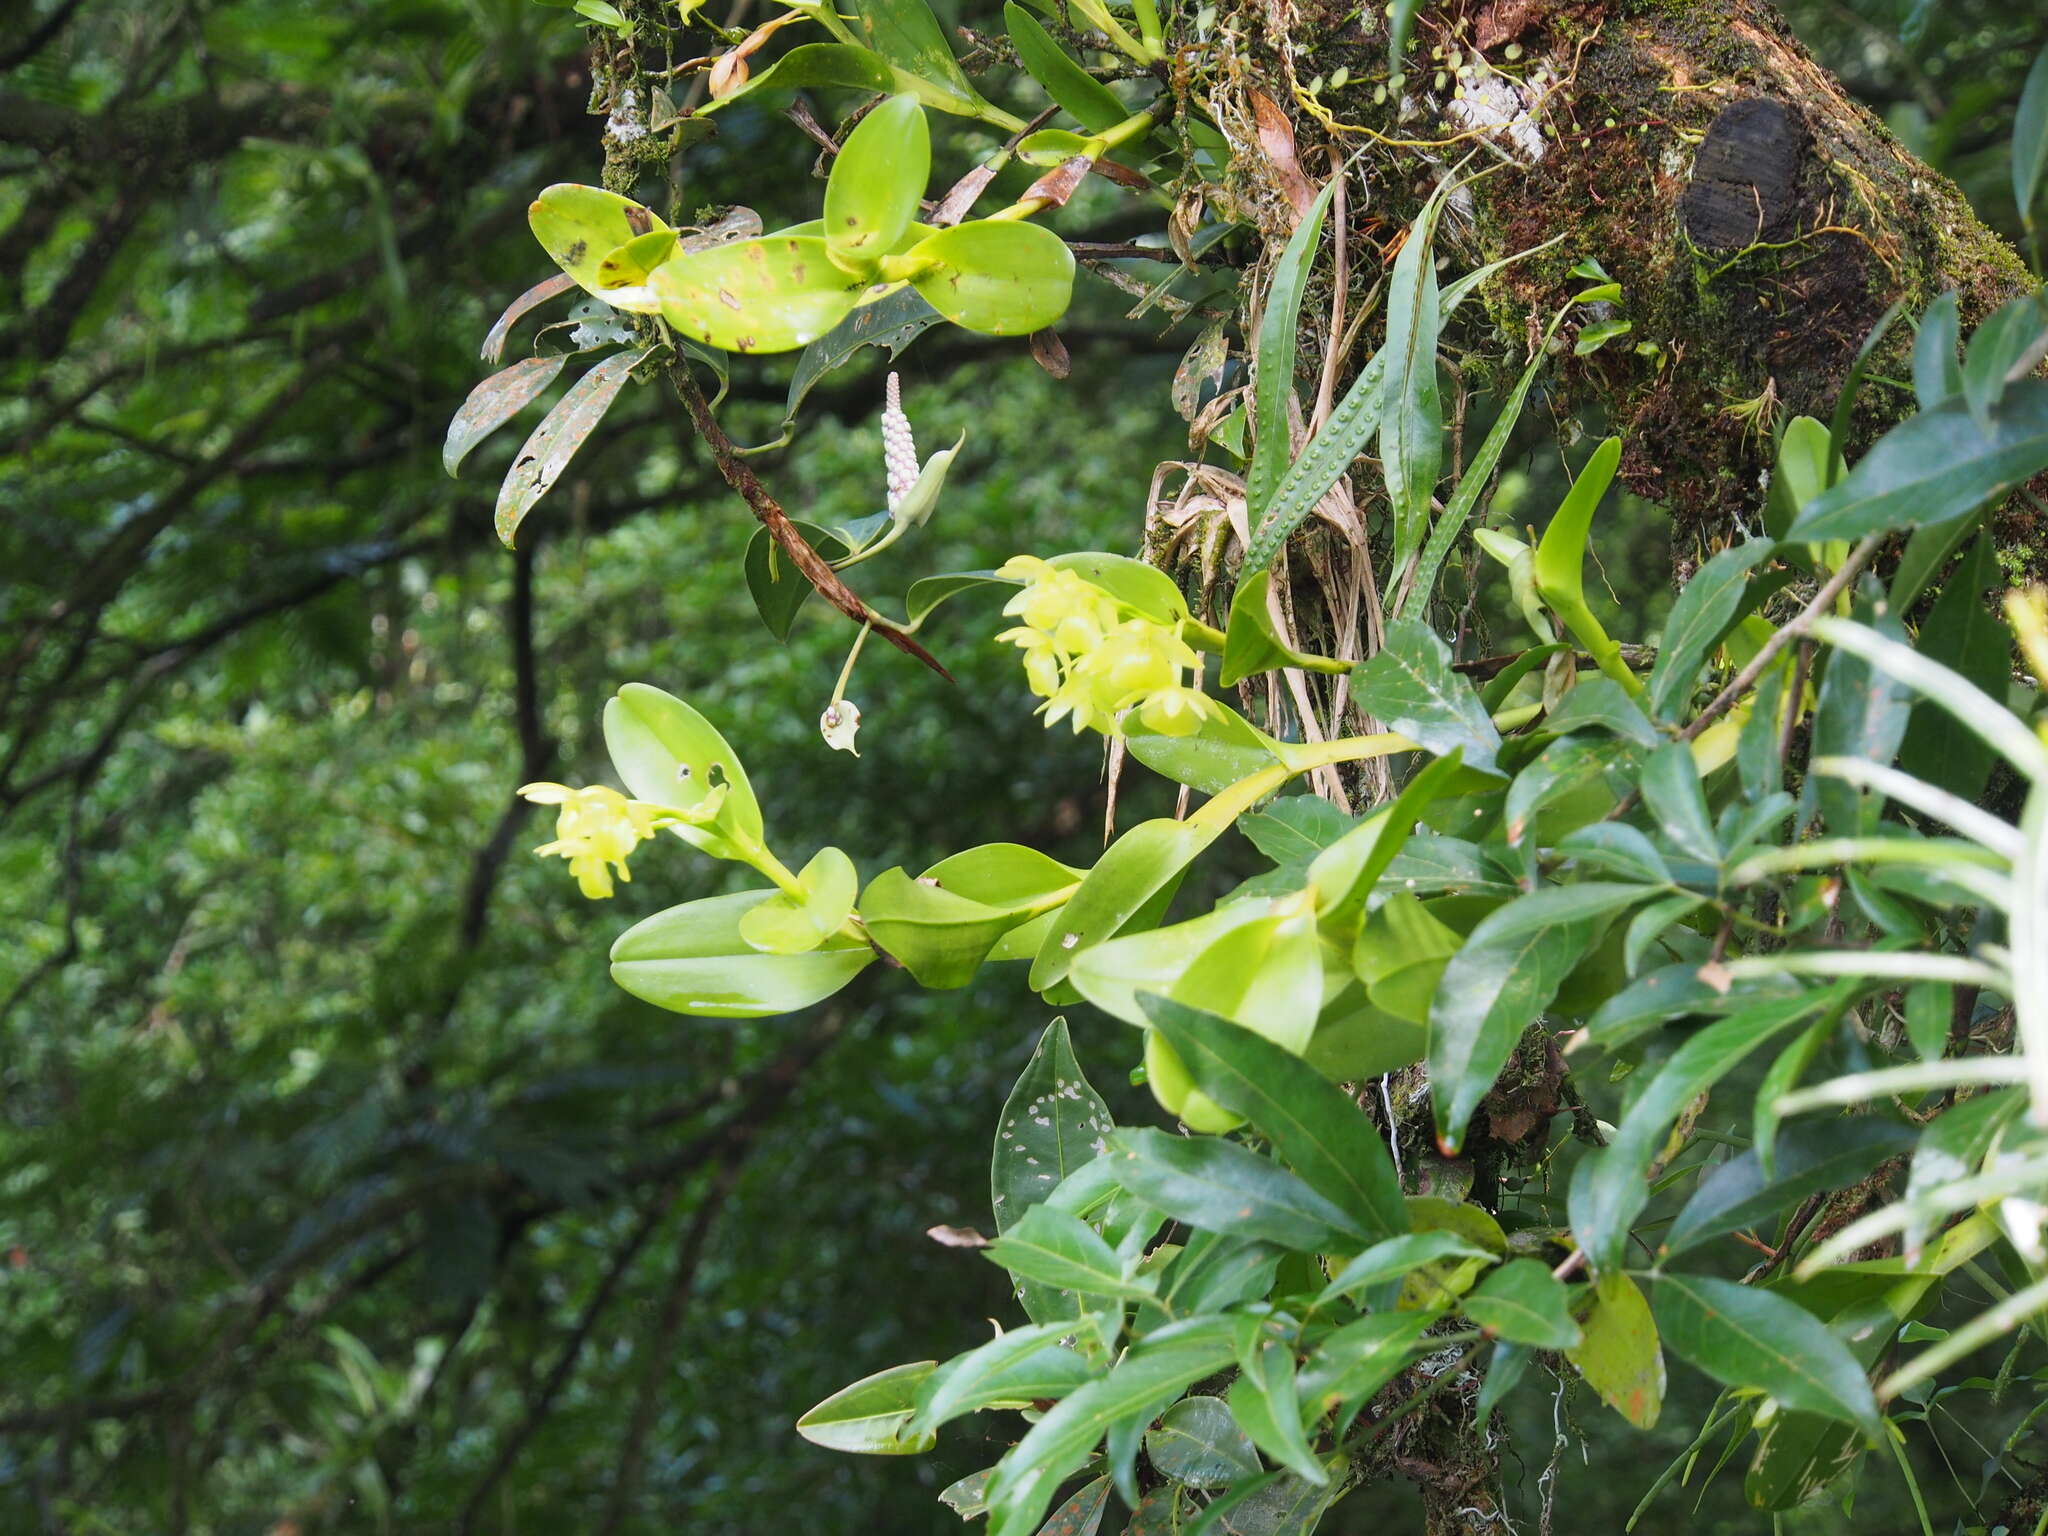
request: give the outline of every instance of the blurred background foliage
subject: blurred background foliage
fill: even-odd
[[[718,1027],[655,1012],[610,986],[602,937],[720,877],[679,845],[644,855],[615,902],[597,908],[527,851],[547,830],[508,796],[525,777],[599,778],[601,699],[633,678],[683,693],[720,722],[749,762],[781,847],[837,842],[913,868],[1002,828],[1085,863],[1103,822],[1099,752],[1037,725],[989,610],[963,601],[928,630],[956,688],[877,646],[856,673],[862,757],[828,752],[815,729],[851,631],[815,609],[784,648],[759,629],[737,569],[751,525],[655,389],[631,392],[509,557],[490,536],[491,493],[517,435],[496,438],[452,481],[436,453],[493,315],[546,269],[522,217],[533,190],[599,170],[581,28],[531,0],[333,0],[319,7],[185,0],[33,0],[0,28],[0,1074],[0,1530],[32,1532],[947,1530],[936,1489],[994,1455],[969,1432],[915,1463],[832,1457],[790,1433],[796,1412],[867,1369],[968,1345],[1005,1306],[997,1270],[925,1240],[928,1225],[986,1221],[986,1153],[1000,1099],[1047,1019],[1010,977],[935,996],[872,973],[814,1015]],[[902,360],[909,410],[927,447],[970,435],[911,573],[992,565],[1020,549],[1133,546],[1152,464],[1186,450],[1167,387],[1189,337],[1085,280],[1061,383],[1012,345],[936,335]],[[1992,0],[1801,0],[1793,20],[1855,90],[2008,229],[2002,156],[2018,82],[2048,23]],[[879,373],[868,363],[828,378],[764,473],[797,517],[857,516],[880,502]],[[736,112],[684,164],[684,203],[808,210],[812,152],[779,118]],[[1554,1484],[1578,1528],[1618,1530],[1646,1483],[1651,1446],[1563,1406],[1519,1443],[1562,1452]],[[1608,576],[1617,608],[1660,613],[1670,572],[1657,509],[1635,502]],[[745,364],[725,413],[743,439],[776,435],[785,370]],[[1081,1012],[1076,1042],[1099,1087],[1135,1115],[1122,1028]],[[1337,1529],[1371,1530],[1408,1509],[1399,1488],[1345,1504]],[[1732,1483],[1706,1494],[1700,1530],[1754,1530]],[[1559,460],[1547,430],[1522,459],[1536,505]],[[1986,1452],[1953,1432],[1956,1487],[1974,1483]],[[1656,1439],[1675,1454],[1698,1414],[1681,1401]],[[1857,1529],[1909,1529],[1867,1505]],[[1124,821],[1157,810],[1127,789]],[[1848,1529],[1824,1510],[1798,1528]]]

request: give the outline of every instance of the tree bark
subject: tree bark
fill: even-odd
[[[1383,273],[1389,245],[1444,169],[1476,149],[1469,171],[1484,171],[1448,210],[1440,236],[1458,270],[1565,237],[1484,288],[1485,321],[1466,325],[1467,367],[1487,383],[1518,369],[1532,339],[1578,281],[1569,269],[1592,256],[1625,290],[1613,313],[1632,322],[1630,335],[1582,359],[1572,356],[1569,329],[1552,383],[1559,408],[1624,436],[1626,483],[1671,509],[1681,571],[1753,521],[1767,484],[1773,425],[1791,413],[1828,417],[1862,340],[1895,300],[1913,316],[1948,287],[1958,290],[1965,329],[2030,282],[2019,256],[1974,216],[1957,187],[1910,155],[1875,115],[1850,99],[1763,0],[1473,0],[1422,7],[1404,88],[1376,101],[1387,75],[1384,7],[1277,0],[1259,12],[1264,57],[1242,61],[1260,91],[1291,106],[1301,165],[1320,167],[1319,139],[1362,157],[1374,197],[1352,226],[1354,287],[1366,289]],[[1855,442],[1866,442],[1910,411],[1910,325],[1899,324],[1874,356],[1855,419]],[[1247,165],[1244,197],[1270,231],[1285,223],[1285,167],[1265,174]],[[2030,514],[2008,514],[1999,531],[2014,568],[2048,566]],[[1488,61],[1458,102],[1453,58]],[[1527,86],[1538,64],[1559,82],[1546,96]],[[1341,67],[1352,77],[1338,90],[1326,84]]]

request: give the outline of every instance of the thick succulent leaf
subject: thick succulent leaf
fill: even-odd
[[[903,1433],[914,1411],[917,1392],[936,1369],[935,1362],[927,1361],[897,1366],[857,1381],[812,1408],[798,1419],[795,1427],[805,1439],[830,1450],[869,1454],[917,1454],[932,1447],[936,1436],[928,1431],[912,1437]]]
[[[675,258],[661,266],[649,280],[665,318],[679,333],[719,350],[768,354],[800,348],[823,336],[849,314],[863,283],[832,262],[823,237],[779,235],[729,243]]]
[[[930,170],[930,138],[923,108],[913,95],[893,96],[865,116],[848,137],[834,160],[824,199],[822,231],[831,254],[846,270],[864,275],[871,273],[882,256],[895,248],[914,221]]]
[[[621,934],[611,948],[611,976],[624,991],[670,1011],[698,1017],[751,1018],[789,1013],[835,994],[875,958],[867,943],[839,934],[807,953],[788,955],[763,953],[743,938],[740,923],[750,910],[780,893],[763,890],[734,893],[682,904],[649,917]]]
[[[561,269],[587,291],[605,298],[599,282],[599,267],[604,258],[640,236],[670,228],[652,210],[632,200],[598,187],[565,183],[548,186],[529,207],[529,224],[537,240]]]
[[[976,220],[938,231],[906,252],[907,260],[929,264],[911,282],[916,291],[946,319],[969,330],[996,335],[1023,335],[1053,325],[1066,311],[1071,300],[1074,266],[1072,254],[1058,236],[1038,224],[1011,220]]]

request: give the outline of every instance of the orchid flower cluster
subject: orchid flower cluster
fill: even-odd
[[[1182,736],[1193,733],[1216,706],[1200,691],[1202,660],[1177,627],[1141,616],[1129,618],[1114,596],[1078,574],[1031,556],[1014,556],[997,575],[1026,583],[1002,610],[1022,622],[995,638],[1020,646],[1031,691],[1048,701],[1041,709],[1048,727],[1069,718],[1076,733],[1089,728],[1113,735],[1120,717],[1134,709],[1145,728],[1163,735]],[[1183,680],[1191,672],[1195,687]]]
[[[632,799],[607,786],[574,787],[552,782],[534,782],[520,787],[518,794],[532,803],[558,806],[555,841],[536,847],[536,855],[563,857],[586,899],[604,899],[614,895],[613,871],[620,883],[631,883],[627,860],[634,849],[662,827],[679,823],[703,826],[714,820],[727,794],[727,785],[715,785],[692,807],[681,808]]]

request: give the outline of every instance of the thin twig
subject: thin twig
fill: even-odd
[[[715,418],[703,393],[680,361],[667,369],[671,384],[729,486],[738,493],[794,565],[820,595],[854,623],[876,628],[893,646],[919,660],[950,682],[951,675],[928,651],[865,604],[803,538]]]
[[[1850,553],[1808,604],[1796,617],[1777,630],[1750,661],[1677,737],[1682,741],[1692,741],[1747,692],[1788,643],[1804,636],[1815,621],[1822,616],[1879,548],[1885,536],[1881,533],[1866,536]]]

